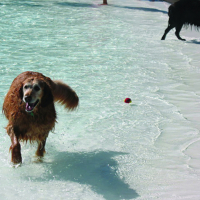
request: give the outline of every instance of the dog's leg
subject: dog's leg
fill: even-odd
[[[162,36],[161,40],[165,40],[166,36],[170,30],[174,28],[176,26],[172,25],[169,24],[165,31],[163,36]]]
[[[180,37],[180,32],[182,28],[183,24],[180,24],[176,26],[176,30],[175,34],[179,40],[185,41],[186,40]]]
[[[38,148],[36,152],[36,156],[43,157],[45,152],[45,149],[46,139],[43,141],[38,141]]]
[[[10,147],[11,153],[11,162],[14,162],[12,163],[17,164],[22,163],[21,148],[21,146],[17,137],[14,132],[13,128],[11,128],[9,134],[11,139],[11,143],[12,143]]]

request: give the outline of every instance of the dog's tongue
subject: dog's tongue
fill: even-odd
[[[26,103],[26,111],[31,112],[34,108],[34,103]]]

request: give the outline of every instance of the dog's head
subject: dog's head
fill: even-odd
[[[53,102],[53,96],[50,88],[45,81],[37,79],[38,78],[31,78],[33,79],[28,79],[23,83],[22,90],[22,99],[25,103],[26,104],[25,109],[28,112],[33,112],[33,110],[39,106],[44,107],[46,107],[49,103]]]

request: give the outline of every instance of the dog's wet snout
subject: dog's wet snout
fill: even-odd
[[[30,103],[32,99],[32,97],[30,96],[26,96],[25,98],[25,102]]]

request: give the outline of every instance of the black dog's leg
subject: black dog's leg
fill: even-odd
[[[165,31],[163,36],[162,36],[161,40],[165,40],[166,36],[170,30],[174,28],[176,26],[169,24]]]
[[[175,34],[179,40],[185,41],[186,40],[180,37],[180,32],[182,28],[183,24],[180,24],[176,26],[176,30]]]

